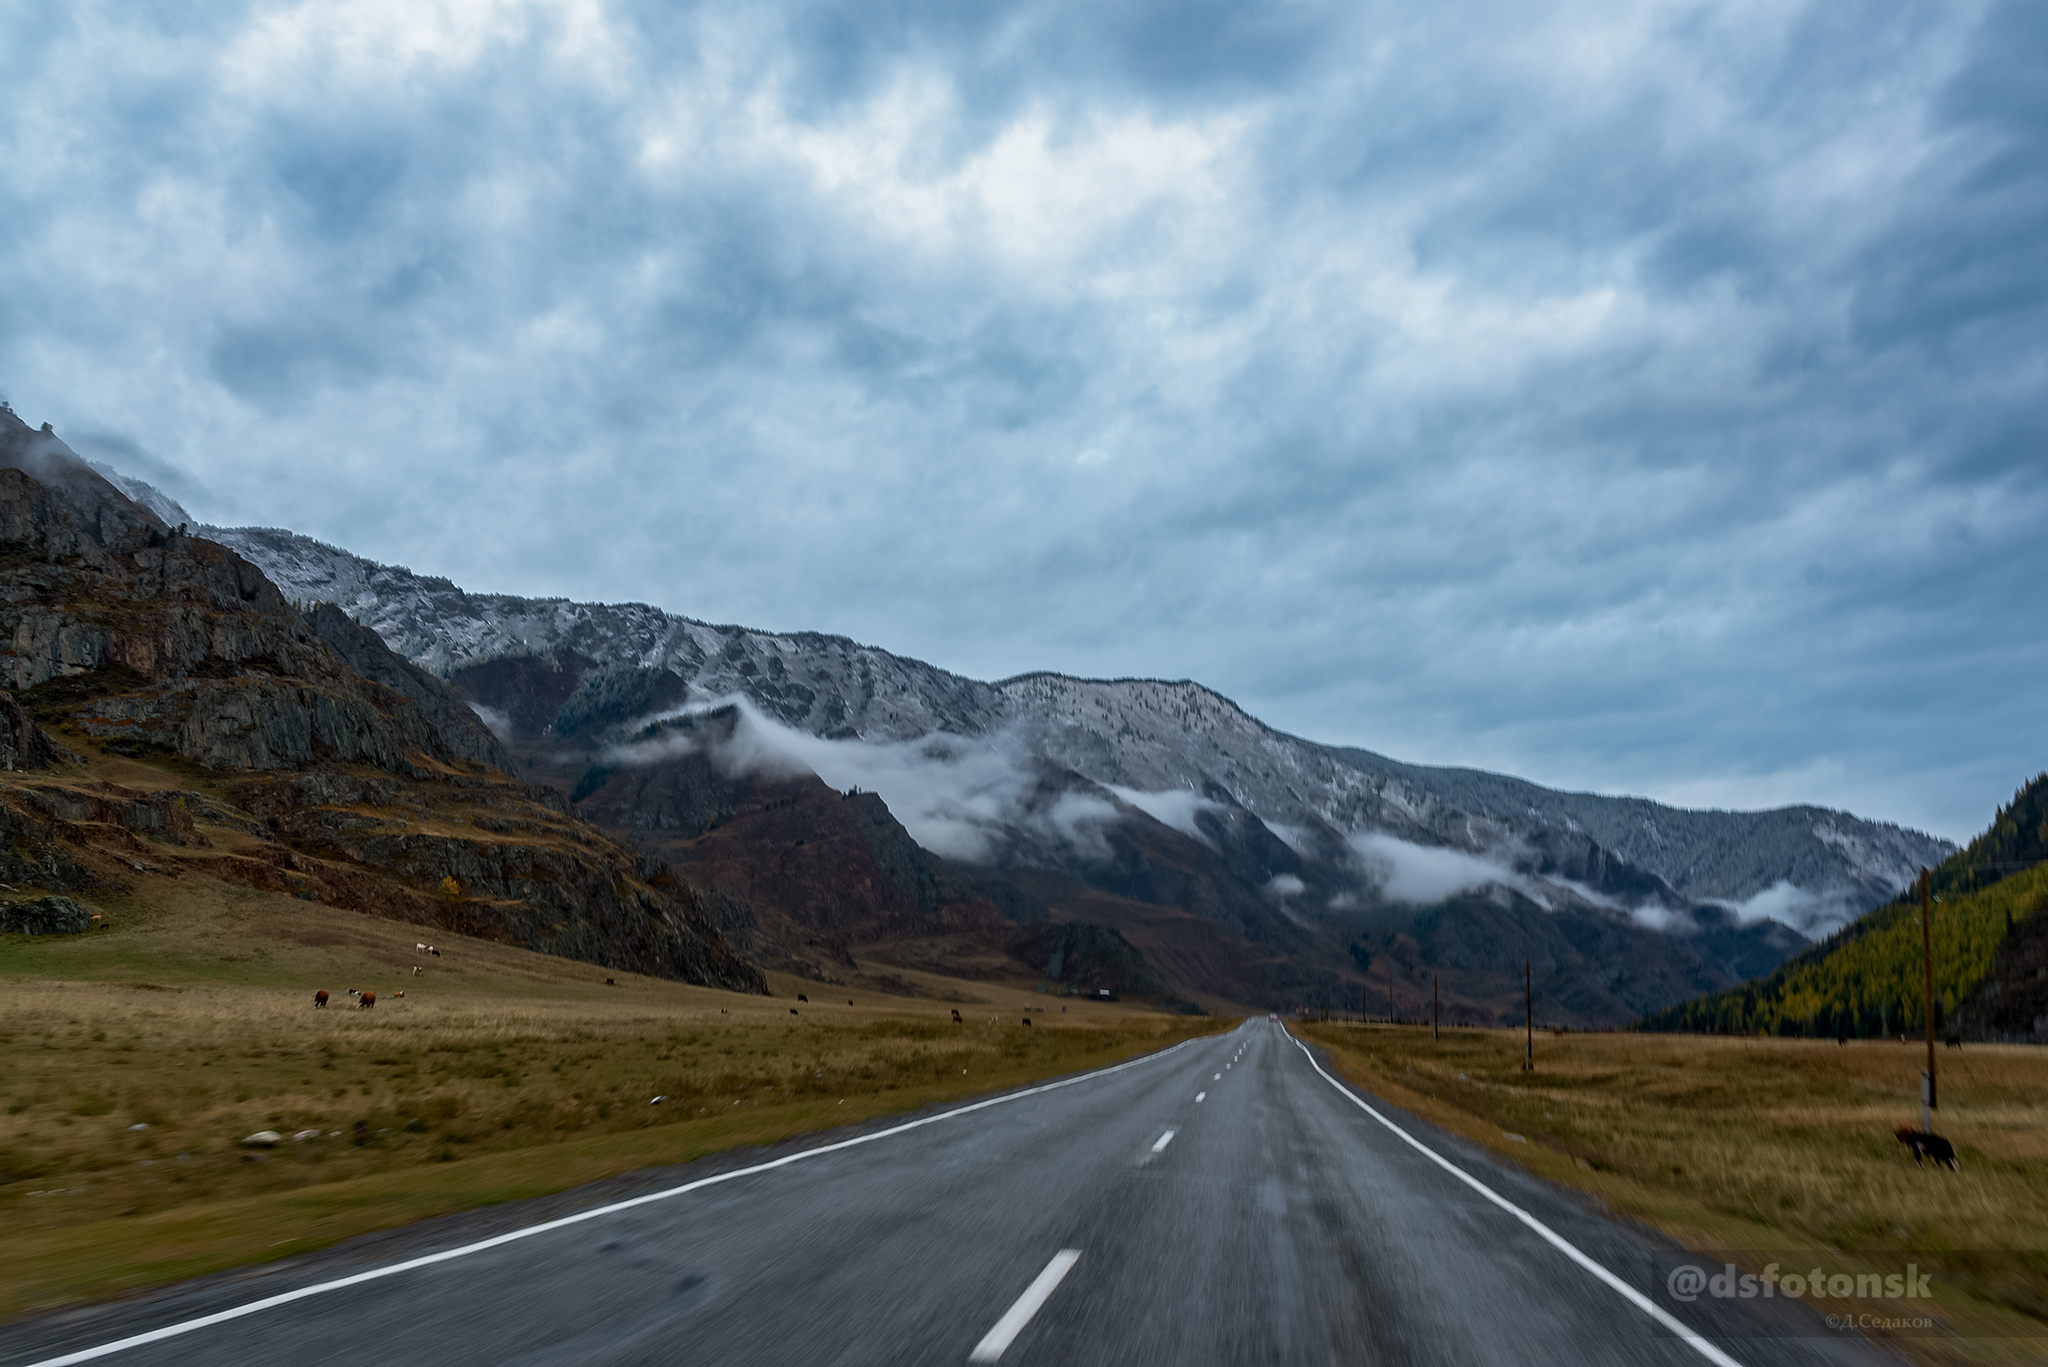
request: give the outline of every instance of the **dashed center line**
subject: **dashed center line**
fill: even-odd
[[[997,1361],[1011,1343],[1035,1315],[1080,1257],[1079,1250],[1066,1249],[1058,1252],[1019,1298],[973,1349],[968,1360],[977,1363]]]
[[[1151,1148],[1150,1153],[1157,1154],[1162,1152],[1175,1137],[1176,1131],[1169,1129],[1164,1132]]]
[[[1215,1074],[1213,1080],[1220,1080],[1221,1075],[1220,1072]]]
[[[1199,1092],[1195,1100],[1198,1104],[1204,1101],[1206,1097],[1206,1092]]]

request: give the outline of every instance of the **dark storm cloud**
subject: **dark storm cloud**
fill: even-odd
[[[0,392],[172,490],[203,517],[282,524],[481,588],[649,600],[704,618],[843,631],[985,677],[1032,668],[1198,676],[1285,728],[1416,759],[1500,766],[1542,780],[1725,805],[1817,799],[1964,834],[2048,754],[2040,708],[2048,370],[2048,35],[2035,5],[1452,6],[1128,4],[669,6],[355,1],[179,12],[120,6],[0,19],[15,69],[0,116]]]

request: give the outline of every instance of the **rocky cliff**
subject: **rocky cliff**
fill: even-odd
[[[0,683],[0,836],[13,835],[1,875],[17,895],[118,885],[138,875],[211,877],[618,967],[746,990],[765,990],[761,974],[726,944],[703,901],[665,869],[576,819],[561,794],[513,779],[505,748],[441,680],[390,652],[379,637],[330,608],[300,613],[256,567],[224,546],[167,528],[54,441],[0,412]],[[125,782],[110,780],[100,757],[126,761]]]

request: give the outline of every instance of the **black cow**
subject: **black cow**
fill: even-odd
[[[1944,1164],[1953,1171],[1960,1171],[1952,1143],[1944,1137],[1928,1132],[1917,1131],[1904,1123],[1896,1127],[1895,1135],[1899,1143],[1911,1146],[1917,1167],[1922,1163],[1923,1156],[1939,1164]]]

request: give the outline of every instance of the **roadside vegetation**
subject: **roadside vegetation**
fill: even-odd
[[[2048,1051],[2024,1046],[1974,1046],[1942,1053],[1939,1131],[1955,1142],[1962,1171],[1917,1166],[1892,1131],[1902,1121],[1918,1126],[1919,1043],[1592,1033],[1537,1036],[1535,1072],[1522,1073],[1523,1034],[1513,1031],[1449,1029],[1434,1043],[1427,1028],[1307,1023],[1293,1028],[1331,1051],[1346,1079],[1549,1179],[1588,1191],[1615,1212],[1653,1224],[1692,1248],[1755,1250],[1758,1267],[1776,1250],[1908,1251],[1948,1274],[1935,1279],[1940,1315],[1965,1338],[1899,1339],[1895,1345],[1921,1361],[1947,1363],[2037,1362],[2048,1328],[2048,1084]]]
[[[1112,1062],[1225,1024],[1064,1002],[1009,986],[932,981],[928,989],[965,1002],[903,999],[780,979],[771,998],[690,987],[480,942],[440,939],[440,958],[415,953],[415,928],[244,890],[189,884],[163,905],[114,907],[112,931],[0,942],[0,1216],[11,1232],[0,1248],[0,1316],[17,1314],[304,1251],[370,1230],[974,1095]],[[378,991],[374,1010],[350,1009],[349,986]],[[274,1146],[243,1143],[260,1130],[280,1135]],[[334,1005],[314,1008],[313,989],[329,989]]]
[[[1917,885],[1784,963],[1772,973],[1731,990],[1702,997],[1649,1014],[1642,1025],[1645,1030],[1870,1038],[1922,1031],[1926,991]],[[2012,928],[2048,905],[2048,773],[2023,787],[1971,844],[1931,872],[1933,961],[1937,1014],[1945,1022],[1982,981]]]

